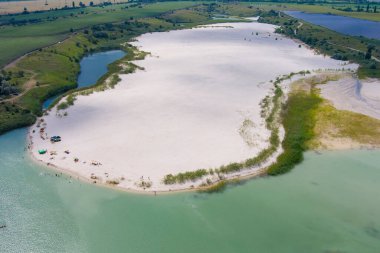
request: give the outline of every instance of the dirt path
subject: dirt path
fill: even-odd
[[[23,87],[23,91],[19,94],[10,98],[2,100],[0,101],[3,102],[9,102],[13,103],[19,98],[35,87],[36,87],[36,83],[37,83],[35,79],[36,74],[33,74],[28,81],[24,83]]]
[[[13,60],[2,68],[5,70],[6,70],[10,68],[15,67],[18,62],[29,55],[35,52],[41,50],[39,49],[44,49],[55,45],[58,44],[62,43],[72,37],[72,34],[69,34],[68,36],[63,39],[59,41],[55,42],[52,44],[39,48],[32,50],[17,58]],[[1,65],[0,68],[1,70]],[[76,34],[75,32],[74,34]]]
[[[28,81],[24,83],[23,87],[23,91],[19,94],[10,98],[2,100],[0,98],[0,102],[9,102],[13,103],[19,98],[25,94],[30,90],[35,87],[37,82],[35,79],[36,74],[33,74]],[[15,67],[18,62],[26,57],[32,53],[37,51],[54,45],[59,44],[69,39],[73,35],[70,35],[65,38],[64,39],[50,45],[37,49],[31,51],[23,55],[12,61],[6,65],[5,65],[3,69],[6,70],[10,68]],[[39,86],[42,87],[44,86]]]
[[[297,35],[297,30],[299,30],[303,25],[302,21],[301,23],[300,21],[299,24],[297,27],[294,31],[294,35]]]

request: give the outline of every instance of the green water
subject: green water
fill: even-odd
[[[305,162],[290,173],[284,176],[251,180],[241,185],[231,186],[223,193],[209,194],[188,193],[156,196],[138,195],[115,191],[83,183],[64,177],[56,177],[53,172],[31,163],[24,151],[26,130],[20,129],[0,137],[0,224],[7,224],[6,228],[0,229],[0,252],[192,252],[282,252],[296,253],[329,252],[380,252],[380,151],[327,152],[322,155],[307,153]]]

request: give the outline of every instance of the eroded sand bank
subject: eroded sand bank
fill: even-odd
[[[369,79],[359,80],[351,76],[347,75],[346,77],[342,78],[337,81],[331,81],[326,84],[317,86],[321,89],[321,95],[332,102],[335,108],[342,110],[346,110],[355,112],[359,113],[375,118],[380,119],[380,79]]]
[[[192,185],[197,186],[203,182],[191,182],[181,185],[163,185],[162,180],[165,175],[205,168],[214,168],[232,162],[238,162],[254,156],[261,150],[269,145],[268,141],[269,133],[260,114],[260,101],[271,92],[273,85],[270,81],[279,76],[303,70],[336,69],[353,67],[345,63],[321,56],[304,47],[299,48],[297,43],[274,33],[275,26],[266,24],[252,23],[233,23],[224,25],[185,30],[141,35],[135,45],[153,55],[135,63],[146,69],[129,75],[121,75],[121,81],[114,89],[86,96],[78,96],[75,105],[66,110],[68,116],[57,116],[56,108],[52,109],[48,116],[43,117],[44,122],[39,126],[45,128],[44,137],[59,135],[63,138],[59,143],[51,143],[48,138],[42,139],[37,126],[31,127],[30,135],[33,142],[32,153],[39,160],[45,163],[49,163],[86,178],[96,177],[102,181],[115,180],[119,182],[118,186],[125,189],[144,190],[138,185],[142,178],[152,183],[149,191],[171,190],[188,188]],[[47,155],[37,154],[39,149],[48,149]],[[256,173],[260,168],[255,168],[242,174]],[[246,119],[253,123],[246,127],[243,123]]]

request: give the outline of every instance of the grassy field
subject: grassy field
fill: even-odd
[[[289,94],[288,100],[284,109],[283,121],[283,125],[286,133],[283,142],[282,141],[283,152],[277,159],[276,163],[272,165],[268,168],[268,175],[276,175],[286,173],[303,160],[303,153],[307,148],[307,142],[313,138],[314,134],[313,130],[315,123],[315,116],[314,118],[315,111],[319,104],[322,100],[315,94],[300,90]]]
[[[336,141],[336,140],[351,141],[358,144],[367,146],[369,145],[380,146],[380,120],[375,119],[365,115],[348,111],[340,110],[335,109],[331,104],[326,101],[317,108],[316,115],[317,120],[314,128],[315,136],[308,145],[312,148],[329,148],[328,144],[329,140]]]
[[[164,13],[170,10],[174,10],[184,8],[195,5],[197,2],[187,1],[189,2],[182,2],[167,2],[151,4],[125,8],[128,4],[115,5],[103,7],[92,7],[86,8],[86,14],[70,16],[64,15],[57,19],[53,20],[43,20],[42,22],[20,26],[0,26],[0,56],[0,67],[28,52],[42,47],[47,46],[62,40],[72,34],[72,31],[77,31],[94,25],[108,23],[121,22],[132,18],[153,17]],[[38,18],[39,15],[46,16],[46,13],[34,14]],[[56,12],[62,12],[61,10]]]
[[[79,6],[80,2],[81,2],[87,6],[89,6],[90,2],[92,1],[96,4],[100,2],[89,0],[73,0],[69,1],[59,0],[48,0],[48,5],[45,6],[46,0],[30,0],[16,1],[0,0],[0,14],[19,13],[24,11],[24,6],[29,11],[46,11],[57,8],[59,9],[64,7],[66,2],[69,7],[72,7],[72,2],[75,2],[75,6]],[[115,3],[119,3],[128,2],[128,0],[119,0],[111,2]]]

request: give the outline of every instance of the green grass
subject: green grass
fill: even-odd
[[[204,176],[209,174],[209,172],[205,169],[199,169],[195,171],[183,172],[185,173],[179,173],[175,175],[169,174],[165,176],[163,182],[168,185],[177,183],[182,184],[188,181],[194,181]]]
[[[168,13],[163,15],[162,18],[168,22],[173,23],[189,23],[200,22],[204,22],[208,20],[208,16],[207,15],[192,11],[193,10],[178,10],[180,11],[170,12]]]
[[[92,45],[88,39],[83,35],[79,35],[69,39],[64,42],[39,51],[35,52],[21,60],[17,65],[17,69],[21,69],[27,72],[34,73],[34,78],[38,84],[38,85],[30,90],[16,102],[21,106],[27,108],[33,113],[38,116],[42,115],[41,106],[44,100],[54,95],[76,87],[76,79],[79,73],[79,61]]]
[[[36,118],[36,117],[27,110],[23,109],[16,105],[10,103],[0,102],[0,134],[11,130],[19,127],[23,127],[28,126],[34,123]]]
[[[0,37],[1,42],[0,45],[0,67],[4,66],[9,63],[13,60],[19,57],[28,52],[56,43],[56,42],[64,39],[66,37],[63,35],[56,35],[52,36],[42,36],[30,37],[26,36],[21,38],[5,37]]]
[[[316,112],[316,124],[314,128],[315,136],[308,144],[311,148],[320,148],[325,146],[324,140],[327,139],[341,139],[339,138],[349,139],[357,143],[367,145],[369,144],[379,146],[380,144],[380,120],[361,114],[349,111],[342,110],[338,110],[328,103],[327,102],[320,104]]]
[[[85,15],[69,16],[64,15],[56,20],[40,22],[40,23],[21,26],[1,26],[0,29],[0,67],[5,65],[11,61],[24,54],[33,50],[53,44],[67,37],[71,34],[70,29],[79,30],[94,25],[108,23],[121,22],[127,20],[131,17],[137,18],[148,17],[153,17],[164,13],[170,10],[185,8],[197,4],[197,2],[189,1],[183,2],[179,1],[177,2],[163,2],[144,5],[141,9],[137,7],[125,9],[126,4],[108,6],[104,8],[96,7],[87,7]],[[47,14],[42,13],[38,14],[32,14],[36,16]],[[60,10],[56,12],[66,12],[66,10]]]
[[[103,91],[107,89],[114,88],[115,85],[120,81],[119,74],[129,74],[134,72],[138,69],[143,69],[137,65],[134,64],[130,61],[136,60],[140,60],[144,59],[147,53],[140,51],[136,48],[130,45],[126,45],[128,46],[121,48],[127,53],[124,57],[112,63],[107,66],[107,73],[102,76],[96,83],[87,87],[83,87],[78,89],[72,89],[62,94],[49,106],[49,109],[55,106],[59,101],[63,97],[67,96],[66,101],[61,102],[57,107],[58,110],[63,110],[74,104],[75,98],[78,95],[89,95],[95,92]],[[120,66],[121,65],[127,66],[125,69]]]
[[[201,193],[220,193],[224,191],[226,189],[229,182],[226,181],[226,180],[222,180],[216,183],[217,184],[207,185],[207,184],[203,186],[205,188],[202,188],[198,191]]]
[[[285,131],[285,136],[283,142],[282,141],[283,152],[277,159],[275,163],[268,168],[268,175],[276,175],[285,173],[289,171],[297,164],[303,160],[303,153],[307,148],[307,142],[313,138],[314,134],[313,130],[315,125],[315,116],[314,118],[315,111],[322,100],[319,96],[313,93],[307,93],[303,91],[299,91],[289,94],[288,100],[284,109],[283,124]]]

